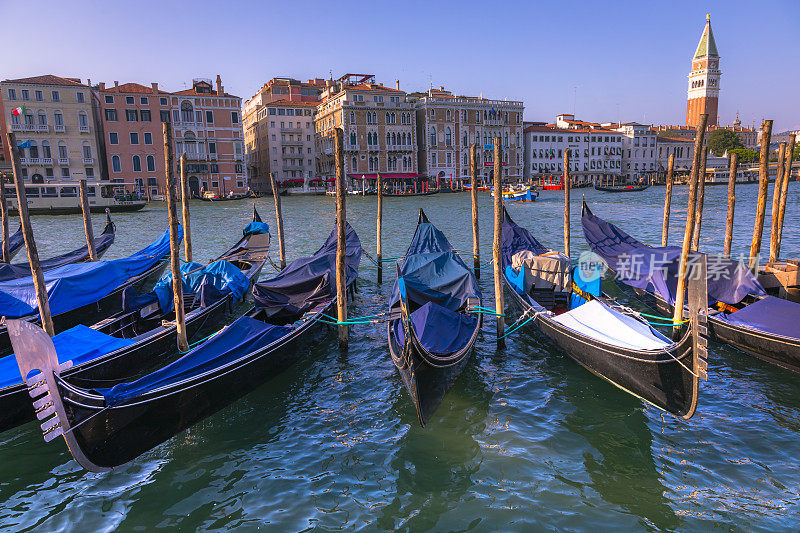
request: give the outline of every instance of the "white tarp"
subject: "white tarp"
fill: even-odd
[[[512,258],[512,268],[518,272],[520,268],[524,269],[524,276],[525,291],[529,292],[531,288],[542,289],[554,289],[559,292],[571,290],[570,274],[570,259],[560,252],[550,252],[546,254],[538,255],[526,250],[516,253]]]
[[[625,348],[645,350],[659,350],[672,343],[668,339],[648,326],[631,317],[618,312],[604,305],[595,299],[570,311],[554,317],[555,321],[575,331],[604,343]]]

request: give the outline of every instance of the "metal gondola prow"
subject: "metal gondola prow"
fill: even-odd
[[[52,340],[40,327],[23,320],[5,320],[18,365],[29,392],[37,418],[42,422],[41,427],[45,441],[49,442],[59,436],[63,436],[71,454],[82,467],[93,472],[105,472],[111,468],[96,465],[85,456],[71,431],[61,394],[59,390],[56,377],[64,370],[72,366],[71,360],[59,365],[57,354]]]
[[[699,380],[708,381],[707,370],[708,366],[707,359],[707,343],[708,329],[707,325],[708,307],[707,258],[705,254],[697,254],[697,260],[687,269],[688,285],[688,315],[692,337],[693,383],[693,400],[689,409],[682,417],[687,420],[694,415],[698,402]]]

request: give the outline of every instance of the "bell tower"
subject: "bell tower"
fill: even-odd
[[[708,126],[717,125],[718,121],[718,102],[720,87],[719,55],[711,27],[709,14],[697,48],[693,57],[691,71],[689,75],[686,122],[687,127],[696,127],[699,122],[700,115],[708,112]]]

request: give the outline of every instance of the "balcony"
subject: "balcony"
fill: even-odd
[[[30,163],[30,159],[28,158],[20,157],[19,160],[20,164],[23,165],[29,165]]]
[[[61,133],[65,133],[66,130],[64,125],[62,124],[56,124],[58,125],[54,125],[54,132]]]
[[[42,165],[52,165],[53,163],[53,159],[48,157],[49,158],[41,158],[40,160]]]
[[[36,129],[35,125],[31,124],[11,124],[11,131],[31,132],[36,130]]]
[[[302,133],[302,128],[300,127],[281,127],[280,130],[281,132],[292,133]]]
[[[300,165],[292,164],[284,164],[283,163],[282,168],[284,171],[288,171],[297,170],[304,171],[306,167]]]
[[[86,165],[93,165],[94,163],[94,159],[92,158],[88,158],[84,157],[83,160],[83,164]]]
[[[69,159],[67,158],[58,157],[58,164],[61,166],[68,166],[69,164]]]
[[[290,145],[295,146],[302,145],[304,141],[300,140],[283,140],[280,142],[284,145]]]
[[[412,145],[388,145],[387,147],[388,151],[412,151]]]
[[[80,125],[79,126],[78,128],[80,133],[89,133],[90,131],[90,129],[88,125],[84,126]]]
[[[215,153],[211,153],[210,155],[209,153],[209,158],[216,161],[218,159],[218,155]]]
[[[49,132],[49,126],[46,124],[38,124],[36,127],[36,131],[39,132]]]

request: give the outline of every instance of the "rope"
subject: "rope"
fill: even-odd
[[[503,313],[497,313],[496,310],[492,309],[485,308],[481,306],[473,306],[469,312],[476,313],[486,314],[496,316],[504,317],[506,315]]]
[[[196,341],[188,345],[187,351],[178,351],[179,354],[183,355],[190,352],[193,349],[200,344],[211,338],[215,336],[226,328],[223,328],[215,332],[202,339]]]

